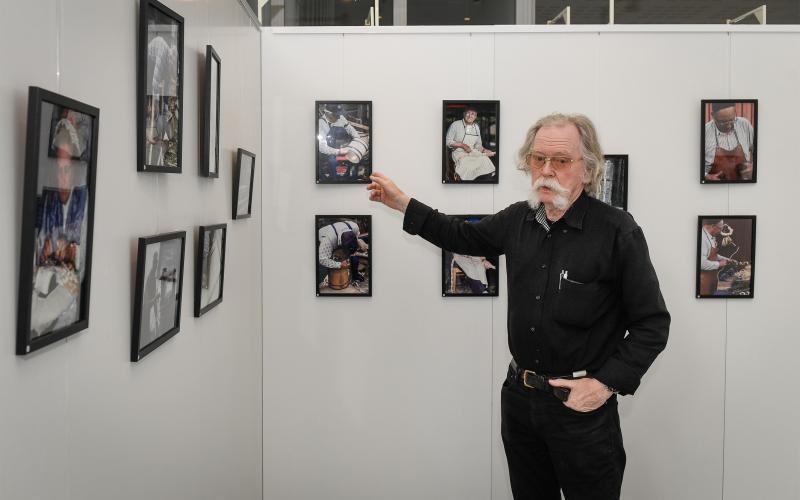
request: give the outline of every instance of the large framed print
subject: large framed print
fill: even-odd
[[[93,231],[99,121],[99,109],[38,87],[29,87],[24,192],[23,197],[16,353],[24,355],[53,343],[88,327],[89,316]]]
[[[241,148],[237,150],[237,158],[234,170],[233,195],[232,217],[234,220],[247,218],[251,217],[255,170],[255,154]]]
[[[227,224],[218,224],[207,226],[200,226],[198,242],[196,263],[194,317],[199,317],[221,303],[223,298],[223,293]]]
[[[706,184],[743,183],[756,183],[757,176],[758,101],[754,99],[706,99],[701,101],[700,182]]]
[[[220,97],[221,83],[221,60],[219,56],[211,45],[206,45],[206,63],[204,81],[204,100],[202,112],[201,167],[201,176],[219,178]]]
[[[315,263],[317,271],[315,283],[317,296],[368,297],[372,295],[372,262],[371,233],[372,221],[370,215],[316,215],[314,236],[316,249],[315,256]]]
[[[499,178],[500,102],[495,100],[461,101],[445,100],[443,104],[442,182],[443,183],[455,183],[498,184]]]
[[[315,109],[316,131],[315,136],[316,184],[349,184],[368,183],[372,170],[372,101],[315,101]]]
[[[698,229],[696,280],[696,298],[752,298],[754,294],[754,287],[756,232],[756,215],[700,215],[698,219]]]
[[[184,18],[155,0],[140,0],[137,90],[137,171],[182,173],[183,89],[184,47]]]
[[[498,297],[498,278],[499,256],[472,256],[459,254],[442,249],[442,297],[467,296]],[[477,223],[487,215],[482,215],[456,215],[451,217],[469,223]]]
[[[619,208],[623,210],[627,210],[628,193],[628,155],[618,154],[608,154],[604,156],[604,168],[599,187],[598,199],[612,206]]]
[[[131,342],[131,361],[138,361],[161,345],[180,331],[181,308],[186,231],[178,231],[149,237],[139,238],[133,320]]]

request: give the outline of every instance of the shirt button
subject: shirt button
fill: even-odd
[[[534,327],[530,327],[530,332],[533,333],[535,332],[536,328]]]
[[[564,229],[563,228],[562,233],[566,234],[567,233],[567,229]]]
[[[538,300],[536,301],[540,300],[541,296],[540,295],[536,295],[538,296],[535,296],[535,300]]]
[[[545,264],[543,264],[539,267],[542,269],[546,269],[547,265]]]
[[[537,358],[534,362],[537,366],[540,362]]]
[[[551,238],[552,234],[550,233],[548,233],[546,237],[549,238]]]

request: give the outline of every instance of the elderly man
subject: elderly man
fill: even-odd
[[[479,125],[477,124],[478,112],[474,107],[467,107],[464,112],[462,120],[457,120],[449,125],[445,138],[446,146],[452,151],[451,155],[455,165],[455,172],[461,181],[489,181],[495,176],[496,170],[490,158],[497,154],[483,147]]]
[[[704,176],[707,181],[722,181],[751,180],[753,173],[753,158],[754,128],[746,118],[736,116],[735,102],[716,102],[711,105],[713,119],[705,124],[705,147]]]
[[[407,196],[388,177],[375,172],[368,187],[370,198],[405,213],[404,229],[446,249],[467,255],[506,254],[508,281],[508,336],[512,362],[501,392],[502,434],[515,499],[558,500],[562,490],[567,500],[602,500],[619,498],[625,459],[615,394],[634,394],[643,375],[666,344],[670,320],[642,231],[629,214],[594,199],[604,160],[593,124],[586,116],[554,114],[541,119],[531,127],[518,155],[521,168],[532,175],[532,190],[528,202],[519,202],[474,224],[461,223]]]

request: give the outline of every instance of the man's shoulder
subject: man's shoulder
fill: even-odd
[[[624,233],[635,230],[638,226],[632,215],[626,211],[608,204],[598,199],[588,196],[587,199],[587,212],[592,213],[592,218],[604,225],[606,225]]]

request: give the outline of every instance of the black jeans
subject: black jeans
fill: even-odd
[[[569,409],[551,393],[525,387],[520,382],[508,378],[503,384],[501,400],[501,431],[509,468],[511,487],[515,500],[560,500],[561,489],[566,500],[615,500],[619,498],[626,458],[622,440],[616,396],[612,396],[605,405],[586,414]]]

